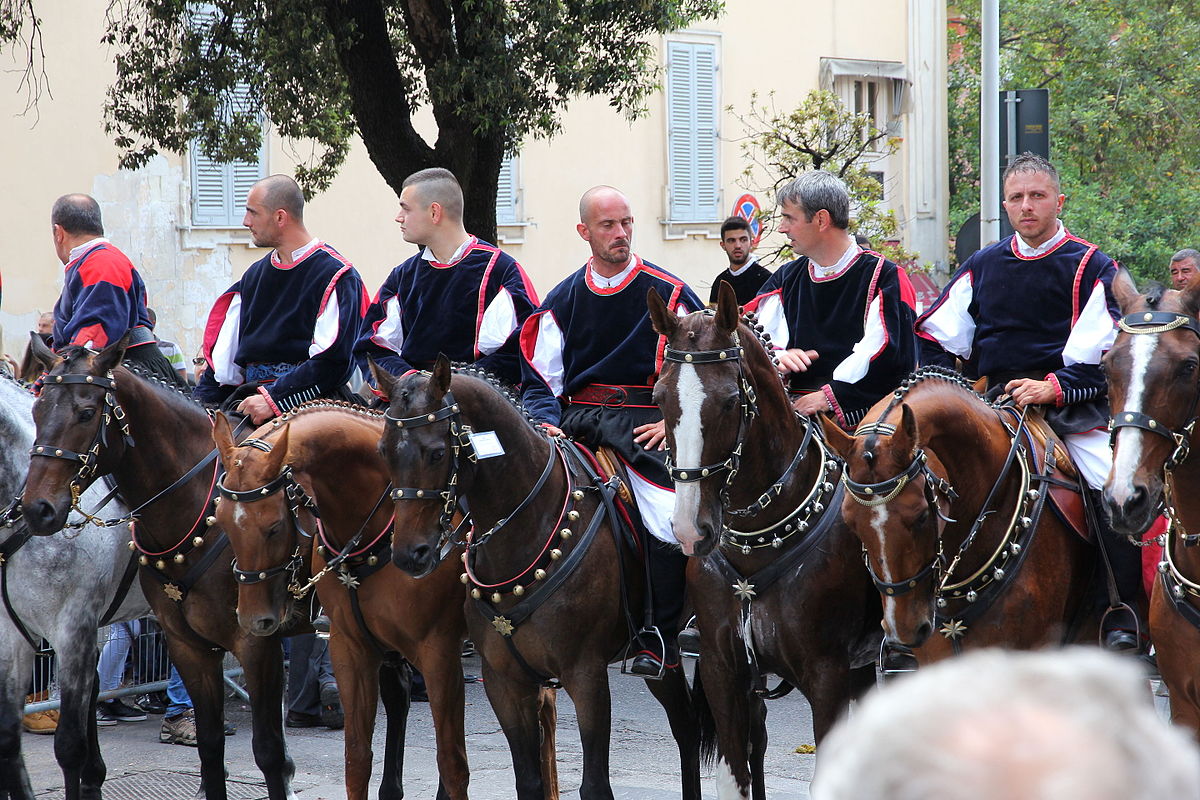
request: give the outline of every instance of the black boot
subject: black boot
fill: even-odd
[[[644,537],[647,558],[648,592],[650,597],[653,625],[641,629],[631,644],[631,652],[635,653],[628,672],[643,677],[660,679],[665,669],[677,667],[679,659],[676,638],[679,631],[679,619],[684,603],[686,558],[681,552],[651,536]]]
[[[1144,628],[1143,616],[1141,550],[1126,537],[1111,530],[1103,514],[1097,513],[1092,517],[1098,521],[1097,540],[1101,548],[1100,583],[1108,608],[1101,621],[1101,643],[1106,649],[1116,652],[1138,652],[1142,647],[1139,634]],[[1108,586],[1110,570],[1119,603],[1114,606]],[[1101,508],[1098,490],[1091,490],[1090,495],[1096,509]]]

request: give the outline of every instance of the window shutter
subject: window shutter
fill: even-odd
[[[497,225],[516,224],[520,222],[518,200],[518,181],[517,166],[518,157],[516,154],[505,157],[500,169],[497,193],[496,208]]]
[[[686,42],[667,42],[667,68],[668,155],[670,218],[677,221],[711,221],[717,219],[719,211],[716,48],[715,44]]]

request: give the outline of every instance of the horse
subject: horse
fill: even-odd
[[[295,771],[283,738],[283,658],[280,634],[264,638],[242,632],[235,616],[236,588],[226,536],[214,523],[211,500],[216,479],[216,454],[211,445],[212,420],[203,408],[175,389],[143,377],[121,365],[127,341],[120,339],[97,353],[75,346],[64,347],[54,359],[33,409],[37,436],[21,501],[24,518],[32,531],[46,536],[61,530],[81,488],[102,476],[111,475],[135,522],[132,542],[138,554],[140,584],[167,638],[168,650],[194,703],[203,796],[211,800],[225,800],[222,660],[225,651],[232,652],[242,664],[253,711],[253,749],[271,800],[295,798],[289,783]]]
[[[1113,530],[1135,538],[1148,529],[1165,505],[1170,525],[1164,538],[1164,557],[1151,592],[1149,623],[1160,673],[1170,692],[1171,720],[1190,729],[1200,740],[1200,669],[1194,657],[1200,649],[1200,549],[1200,495],[1190,491],[1200,486],[1200,462],[1187,456],[1200,441],[1196,428],[1197,401],[1200,396],[1200,283],[1192,282],[1180,292],[1156,287],[1141,296],[1124,270],[1113,282],[1113,292],[1123,314],[1114,344],[1104,358],[1112,417],[1113,465],[1103,491],[1103,502]]]
[[[1082,515],[1081,496],[1064,447],[1041,421],[1024,416],[1012,406],[992,404],[958,373],[929,366],[913,373],[868,412],[853,437],[826,423],[827,440],[845,459],[843,516],[861,541],[865,559],[883,600],[883,625],[887,641],[912,648],[920,665],[972,648],[992,646],[1034,649],[1098,636],[1099,612],[1088,591],[1096,571],[1096,547],[1066,523]],[[1046,507],[1052,493],[1056,497],[1053,509]]]
[[[5,515],[0,530],[0,687],[0,797],[4,800],[33,800],[34,795],[21,755],[22,710],[40,639],[47,639],[57,653],[57,676],[61,693],[60,717],[55,736],[55,756],[63,772],[66,799],[99,798],[106,770],[98,745],[95,718],[97,648],[96,631],[100,625],[143,617],[149,610],[140,587],[133,584],[129,526],[72,522],[69,537],[33,537],[18,515]],[[0,439],[6,446],[0,453],[0,497],[15,497],[26,475],[28,451],[34,440],[31,408],[35,398],[23,387],[6,376],[0,377]],[[100,504],[103,493],[97,486],[82,494],[81,501],[90,509]],[[106,512],[121,515],[124,509],[114,502]]]
[[[345,778],[348,799],[365,800],[372,767],[371,743],[382,674],[397,669],[396,652],[404,656],[426,676],[435,729],[440,777],[439,798],[466,799],[469,778],[464,731],[464,695],[461,656],[466,627],[462,604],[465,595],[453,557],[421,582],[390,566],[391,510],[387,469],[377,449],[384,422],[380,413],[347,403],[312,401],[263,426],[237,446],[225,416],[217,416],[213,434],[225,468],[216,517],[231,539],[239,585],[237,615],[243,628],[259,636],[270,636],[297,610],[297,596],[315,584],[331,624],[330,648],[345,715]],[[408,695],[383,692],[389,721],[394,717],[402,724],[388,727],[387,759],[402,751]],[[399,784],[381,787],[381,799],[402,797]]]
[[[664,365],[652,393],[664,416],[676,490],[672,527],[689,561],[688,591],[696,612],[701,656],[696,667],[717,726],[718,752],[724,769],[720,797],[765,798],[763,764],[766,741],[764,697],[780,696],[766,691],[765,676],[769,671],[803,692],[812,707],[814,737],[819,744],[852,700],[875,683],[874,662],[880,646],[880,603],[860,559],[858,542],[839,517],[841,463],[825,448],[819,425],[793,412],[780,376],[755,331],[739,322],[736,298],[728,285],[720,287],[716,312],[696,312],[680,319],[669,312],[655,292],[648,297],[651,321],[665,338]]]
[[[396,378],[371,365],[380,391],[390,399],[380,448],[389,469],[396,512],[393,534],[393,562],[415,578],[431,574],[441,561],[441,546],[452,534],[452,515],[461,498],[468,505],[474,528],[467,540],[461,580],[471,587],[466,609],[467,629],[482,659],[485,688],[511,749],[518,799],[540,799],[553,779],[539,766],[539,689],[564,686],[575,703],[583,753],[582,798],[613,798],[608,772],[611,711],[607,665],[619,659],[636,627],[629,609],[643,609],[643,565],[633,548],[623,543],[615,500],[616,481],[602,479],[587,454],[567,439],[550,438],[534,426],[517,401],[481,372],[452,371],[448,359],[438,357],[431,374],[415,373]],[[700,798],[699,764],[702,739],[682,670],[668,670],[661,680],[647,680],[651,692],[664,707],[680,753],[683,797]]]

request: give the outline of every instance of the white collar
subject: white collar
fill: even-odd
[[[755,256],[751,256],[743,265],[742,267],[736,270],[729,268],[729,272],[732,277],[736,277],[743,273],[757,263],[757,259]]]
[[[1032,247],[1026,243],[1024,239],[1018,234],[1014,234],[1014,239],[1018,252],[1022,257],[1029,258],[1034,258],[1045,254],[1055,247],[1065,239],[1068,234],[1060,219],[1057,224],[1057,229],[1055,234],[1049,239],[1036,247]]]
[[[628,265],[619,273],[611,277],[606,277],[598,273],[594,268],[590,259],[588,263],[588,270],[590,274],[591,281],[599,288],[604,289],[609,289],[620,285],[629,275],[638,263],[638,259],[631,253]]]
[[[100,244],[108,243],[108,240],[104,236],[94,238],[71,249],[66,263],[70,264],[76,260],[88,250]]]
[[[836,263],[829,267],[825,267],[817,263],[810,257],[809,262],[814,276],[818,278],[828,278],[844,272],[863,250],[852,239],[849,246]]]
[[[433,253],[430,247],[426,246],[422,253],[422,258],[428,261],[436,263],[454,264],[463,257],[469,248],[473,247],[478,238],[470,234],[467,239],[459,246],[448,261],[440,263]]]

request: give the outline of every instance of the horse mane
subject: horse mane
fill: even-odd
[[[468,363],[455,362],[450,365],[452,374],[478,379],[507,401],[529,426],[544,434],[542,430],[525,407],[521,399],[516,393],[514,388],[505,383],[493,373],[487,370]]]
[[[996,408],[996,404],[975,390],[974,385],[969,379],[960,373],[951,369],[934,365],[926,365],[918,368],[908,375],[892,393],[891,400],[875,421],[877,423],[887,418],[914,388],[929,381],[937,381],[943,384],[948,384],[962,390],[990,408]],[[872,430],[864,445],[865,452],[872,452],[879,432]]]
[[[157,375],[149,372],[133,362],[122,361],[121,365],[170,405],[202,413],[207,416],[207,412],[202,404],[193,398],[188,389],[164,380]],[[77,360],[95,355],[95,353],[82,345],[68,345],[58,352],[68,371],[75,369]]]
[[[775,374],[786,391],[787,379],[778,371],[779,361],[771,342],[771,335],[766,332],[764,327],[759,321],[756,313],[752,311],[744,314],[741,318],[741,322],[753,335],[774,369]]]
[[[1161,301],[1166,290],[1166,286],[1159,282],[1153,281],[1147,285],[1144,294],[1147,305],[1150,309],[1157,309]]]
[[[317,398],[300,404],[284,413],[278,419],[279,423],[286,422],[308,412],[323,411],[338,411],[359,416],[377,419],[382,419],[384,411],[347,401],[322,398]]]

